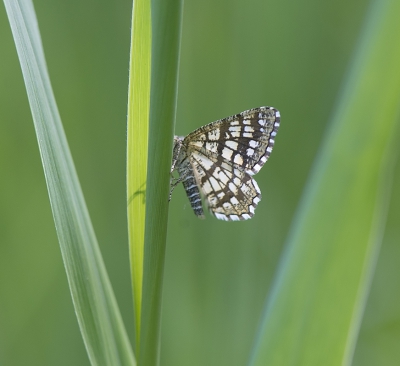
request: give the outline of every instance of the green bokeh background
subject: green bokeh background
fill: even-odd
[[[161,363],[168,366],[205,365],[244,365],[248,358],[262,310],[294,214],[325,131],[340,95],[344,78],[359,36],[369,2],[359,0],[328,2],[313,0],[290,1],[186,0],[184,6],[181,61],[176,133],[183,135],[208,122],[257,106],[270,105],[281,110],[282,123],[270,161],[256,177],[264,196],[252,221],[237,223],[220,222],[208,216],[204,222],[196,219],[181,187],[175,191],[170,207],[163,308]],[[131,18],[131,2],[37,0],[35,5],[54,91],[90,213],[113,286],[129,333],[133,337],[133,321],[127,238],[125,172],[128,69]],[[0,9],[0,365],[89,365],[75,316],[56,236],[31,116],[19,64],[4,7]],[[399,238],[400,198],[400,169],[397,165],[388,223],[354,358],[354,365],[400,365],[400,294],[398,285],[400,256]]]

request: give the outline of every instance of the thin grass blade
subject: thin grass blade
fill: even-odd
[[[181,34],[182,12],[183,1],[179,0],[153,0],[151,4],[152,22],[152,45],[150,115],[148,167],[147,177],[145,245],[144,250],[144,267],[142,308],[139,364],[152,366],[159,364],[160,342],[161,304],[168,215],[169,174],[171,163],[174,123],[176,114],[179,57]]]
[[[136,355],[140,348],[139,343],[140,339],[143,269],[145,225],[146,205],[146,185],[148,150],[148,138],[150,107],[151,34],[151,23],[150,0],[135,0],[132,17],[132,27],[128,107],[128,129],[127,152],[127,185],[128,207],[128,225],[130,248],[130,260],[134,302],[135,323]]]
[[[113,292],[98,246],[63,129],[48,75],[36,17],[32,2],[28,0],[4,0],[19,57],[35,127],[55,224],[75,310],[85,345],[92,365],[136,365],[135,361]]]

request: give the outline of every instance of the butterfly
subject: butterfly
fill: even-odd
[[[171,176],[176,169],[180,177],[171,179],[170,200],[174,188],[182,182],[194,213],[200,218],[204,218],[201,195],[203,196],[212,214],[219,219],[229,221],[246,220],[253,217],[255,209],[261,199],[261,191],[252,176],[258,173],[269,157],[274,145],[277,132],[280,125],[280,112],[272,107],[259,107],[213,122],[197,129],[186,136],[175,136],[171,169]]]

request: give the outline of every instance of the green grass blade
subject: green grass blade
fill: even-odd
[[[180,0],[164,1],[154,1],[138,0],[134,6],[133,16],[128,115],[128,157],[127,161],[128,217],[131,258],[131,268],[135,310],[136,334],[136,350],[141,364],[156,365],[159,359],[160,319],[161,298],[167,224],[169,175],[176,108],[178,64],[179,54],[182,4]]]
[[[146,206],[146,184],[150,103],[150,76],[151,54],[151,23],[150,0],[135,0],[132,17],[132,27],[128,110],[127,171],[128,222],[130,249],[130,260],[134,302],[136,350],[139,351],[142,293],[145,222]]]
[[[57,233],[77,318],[90,360],[93,365],[135,365],[135,361],[98,246],[81,190],[56,105],[47,70],[35,13],[31,0],[4,0],[15,42],[23,74],[36,132]]]
[[[347,365],[351,363],[361,320],[383,233],[389,200],[393,167],[393,157],[398,156],[398,144],[393,144],[399,117],[400,83],[400,49],[396,35],[400,34],[400,2],[393,0],[372,2],[339,103],[303,199],[298,211],[274,287],[266,305],[263,322],[252,355],[250,365]]]
[[[139,363],[147,366],[158,365],[160,348],[160,324],[161,302],[168,212],[169,176],[172,152],[173,132],[176,112],[179,54],[180,46],[182,14],[182,0],[153,0],[151,4],[152,20],[152,51],[149,144],[146,203],[146,220],[144,258],[143,290],[141,330]]]

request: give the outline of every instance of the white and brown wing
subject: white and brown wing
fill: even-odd
[[[194,131],[184,138],[175,137],[174,157],[171,172],[177,163],[180,178],[174,182],[173,188],[178,182],[183,181],[187,195],[197,216],[203,217],[199,194],[188,190],[193,188],[194,181],[207,201],[209,209],[218,219],[227,220],[248,220],[254,215],[255,208],[261,199],[261,193],[256,181],[251,177],[258,172],[268,159],[275,142],[275,137],[280,124],[280,112],[273,107],[259,107],[213,122]]]
[[[190,162],[193,167],[194,176],[199,187],[204,197],[206,198],[209,209],[218,219],[229,221],[246,220],[251,218],[254,214],[255,209],[261,198],[261,192],[255,180],[242,169],[236,168],[232,165],[226,168],[222,168],[218,162],[214,162],[204,155],[195,151],[190,157]]]
[[[267,161],[275,143],[275,139],[280,123],[280,115],[279,111],[271,107],[259,107],[213,122],[198,129],[186,136],[182,143],[186,145],[189,154],[196,151],[206,156],[213,161],[218,161],[244,169],[250,174],[256,174]]]

